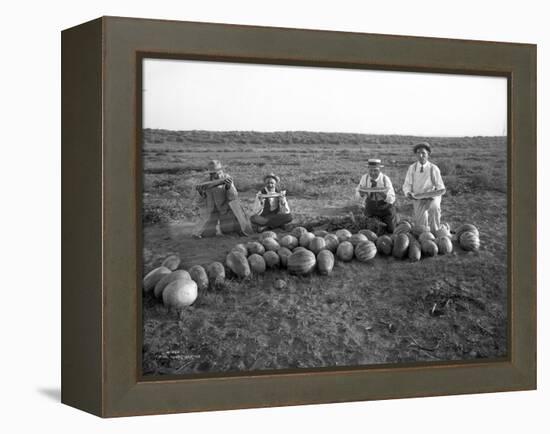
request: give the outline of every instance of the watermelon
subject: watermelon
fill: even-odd
[[[411,228],[409,224],[400,224],[395,228],[394,233],[394,234],[407,233],[411,232]]]
[[[335,232],[335,235],[338,237],[339,241],[340,242],[347,241],[352,235],[350,231],[346,229],[340,229]]]
[[[339,244],[339,240],[337,236],[333,234],[329,234],[324,237],[325,243],[325,247],[333,253],[337,251],[336,250]]]
[[[412,229],[413,225],[412,224],[408,219],[404,218],[398,222],[398,226],[409,227],[407,228]]]
[[[436,238],[447,237],[451,237],[451,234],[447,227],[441,226],[440,228],[436,230],[434,234]]]
[[[279,243],[273,238],[269,237],[262,240],[262,244],[266,251],[274,251],[274,252],[280,248],[280,247]]]
[[[181,261],[178,255],[170,255],[164,259],[161,265],[173,271],[177,269],[180,264]]]
[[[289,249],[285,247],[281,247],[281,248],[277,250],[277,254],[279,255],[280,261],[282,267],[286,267],[288,258],[292,253]]]
[[[237,252],[230,252],[226,258],[226,266],[237,276],[241,278],[248,277],[251,273],[249,264],[245,256]]]
[[[422,232],[418,237],[419,242],[421,243],[428,240],[433,241],[435,241],[435,236],[430,232]]]
[[[300,238],[304,233],[309,232],[304,227],[298,226],[299,227],[295,227],[291,232],[291,236],[292,234],[295,238],[300,239]]]
[[[163,301],[166,306],[178,308],[183,308],[191,305],[196,299],[198,295],[198,288],[196,282],[190,279],[185,279],[181,280],[176,280],[168,284],[162,293]]]
[[[479,237],[476,232],[470,231],[466,231],[461,233],[459,240],[461,248],[467,251],[477,250],[480,246],[480,242]]]
[[[326,245],[324,238],[320,237],[314,237],[310,242],[308,247],[316,256],[321,250],[325,249]]]
[[[359,231],[359,233],[364,235],[368,238],[367,239],[375,243],[378,237],[377,234],[372,231],[368,229],[363,229]]]
[[[376,246],[372,241],[366,240],[367,241],[362,241],[355,246],[355,255],[358,260],[362,262],[366,262],[374,258],[377,252]]]
[[[329,233],[325,230],[318,230],[313,232],[316,237],[320,237],[324,238]]]
[[[291,250],[296,247],[298,246],[299,242],[297,238],[295,236],[291,235],[286,235],[281,238],[280,243],[281,246]]]
[[[187,271],[183,270],[177,270],[169,274],[164,275],[160,281],[155,285],[153,292],[155,297],[159,298],[168,284],[176,280],[186,280],[184,279],[192,280],[191,275]]]
[[[330,274],[334,266],[335,260],[333,253],[326,249],[320,251],[317,256],[317,268],[320,274],[325,275]]]
[[[205,268],[209,281],[211,288],[215,288],[219,287],[224,283],[225,279],[225,269],[222,263],[216,261],[211,263]]]
[[[408,258],[412,261],[416,261],[420,260],[421,256],[421,247],[419,243],[415,240],[409,243],[408,254]]]
[[[412,228],[412,233],[417,237],[418,237],[424,232],[430,232],[430,228],[427,226],[417,225]]]
[[[355,234],[353,234],[349,239],[349,240],[355,248],[360,242],[366,241],[369,241],[365,234],[357,233]]]
[[[266,251],[263,256],[264,259],[266,264],[267,268],[278,268],[280,264],[280,259],[278,254],[274,251]]]
[[[407,250],[409,246],[409,237],[405,234],[401,233],[396,235],[392,251],[392,255],[396,258],[400,259],[405,257]]]
[[[308,249],[304,248],[306,247],[299,246],[295,248],[294,248],[292,252],[293,253],[295,253],[301,251],[308,251]]]
[[[386,255],[391,255],[393,246],[393,242],[390,236],[386,235],[377,238],[376,243],[377,250]]]
[[[344,241],[339,244],[339,245],[337,249],[336,255],[338,259],[342,261],[347,262],[352,260],[354,255],[354,248],[350,241]]]
[[[248,256],[249,253],[247,248],[244,244],[240,243],[239,243],[232,248],[231,251],[235,251],[239,252],[245,256]]]
[[[435,241],[437,245],[439,254],[447,254],[451,253],[453,249],[453,245],[450,238],[446,236],[444,236],[436,239]]]
[[[265,253],[265,247],[260,243],[256,241],[251,241],[246,244],[246,247],[249,255],[253,254],[257,254],[262,255]]]
[[[474,225],[470,224],[463,224],[457,229],[455,234],[457,239],[459,240],[462,234],[462,233],[467,232],[467,231],[472,232],[478,237],[479,237],[479,232],[477,228]]]
[[[314,254],[306,249],[297,252],[293,252],[291,256],[287,259],[287,267],[290,273],[295,274],[301,275],[305,275],[310,273],[314,270],[316,263],[316,258]]]
[[[192,279],[197,283],[198,289],[200,291],[206,290],[209,285],[209,280],[206,271],[203,267],[199,265],[195,265],[189,269],[189,273]]]
[[[253,254],[248,257],[248,259],[249,265],[252,273],[257,274],[261,274],[265,272],[266,268],[266,263],[263,256],[262,256],[258,254]]]
[[[299,245],[307,249],[308,248],[310,243],[315,237],[315,236],[313,233],[309,232],[305,232],[299,239]]]
[[[272,238],[276,240],[277,240],[277,235],[275,232],[271,231],[264,231],[266,232],[262,232],[259,237],[260,242],[267,238]]]
[[[167,275],[173,272],[170,269],[164,266],[159,266],[161,267],[156,268],[151,271],[144,277],[143,282],[143,288],[145,292],[149,292],[149,291],[153,290],[157,283],[166,275]]]
[[[430,240],[426,240],[423,242],[421,242],[421,250],[423,255],[426,256],[436,256],[438,253],[438,249],[437,245],[434,241]]]

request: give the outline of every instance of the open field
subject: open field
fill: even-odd
[[[453,254],[411,262],[378,256],[370,263],[337,263],[331,276],[295,277],[284,270],[272,271],[245,281],[230,279],[223,290],[201,293],[193,306],[181,312],[171,311],[151,296],[143,296],[143,374],[180,374],[292,368],[309,368],[423,361],[466,360],[506,356],[507,339],[506,226],[506,141],[503,137],[424,138],[434,145],[432,161],[439,166],[449,193],[442,200],[442,219],[453,227],[469,221],[480,229],[481,249],[467,254],[456,245]],[[262,185],[262,174],[272,171],[281,176],[296,223],[312,229],[353,226],[351,196],[369,158],[381,157],[396,189],[398,213],[409,216],[412,206],[402,195],[401,188],[407,167],[415,160],[410,146],[422,138],[331,133],[176,132],[145,130],[143,151],[144,173],[143,182],[144,272],[158,265],[167,254],[177,253],[183,260],[182,268],[222,260],[233,245],[247,240],[233,235],[193,241],[190,236],[198,211],[192,205],[194,184],[204,179],[207,160],[220,158],[234,180],[244,207],[249,211],[255,194]],[[278,277],[287,280],[287,287],[277,291],[272,284]]]

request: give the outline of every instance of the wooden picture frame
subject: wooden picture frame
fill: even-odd
[[[62,402],[103,417],[276,406],[535,389],[536,383],[536,45],[429,38],[107,17],[102,18],[62,31]],[[139,375],[141,291],[140,246],[140,175],[138,88],[140,81],[138,62],[152,52],[155,57],[271,64],[502,76],[508,79],[508,135],[509,349],[507,359],[475,362],[430,363],[296,371],[269,372],[146,380]]]

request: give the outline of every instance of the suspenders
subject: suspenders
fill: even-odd
[[[436,187],[436,183],[434,171],[433,164],[431,164],[430,169],[430,175],[432,184],[435,189]],[[412,186],[410,187],[414,186],[414,177],[418,167],[419,162],[416,162],[415,165],[412,176]]]

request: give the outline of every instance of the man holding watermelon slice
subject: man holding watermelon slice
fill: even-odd
[[[386,226],[386,231],[392,234],[395,227],[397,218],[394,204],[395,200],[395,192],[393,186],[389,177],[381,172],[383,166],[380,159],[368,159],[368,173],[363,175],[355,191],[355,198],[359,200],[365,197],[365,207],[364,212],[367,217],[375,217],[382,221]]]
[[[441,196],[446,192],[439,168],[434,164],[429,161],[432,150],[430,145],[424,141],[415,145],[413,149],[417,159],[408,169],[403,186],[403,192],[407,198],[413,199],[413,221],[416,226],[428,226],[432,232],[437,231],[440,227],[441,210],[440,206],[441,202]]]
[[[253,210],[254,214],[251,218],[251,222],[257,225],[257,231],[261,232],[267,229],[273,229],[281,227],[292,221],[292,217],[286,196],[286,191],[281,191],[278,186],[280,182],[280,178],[273,173],[269,173],[264,178],[264,187],[257,193],[254,204]]]

